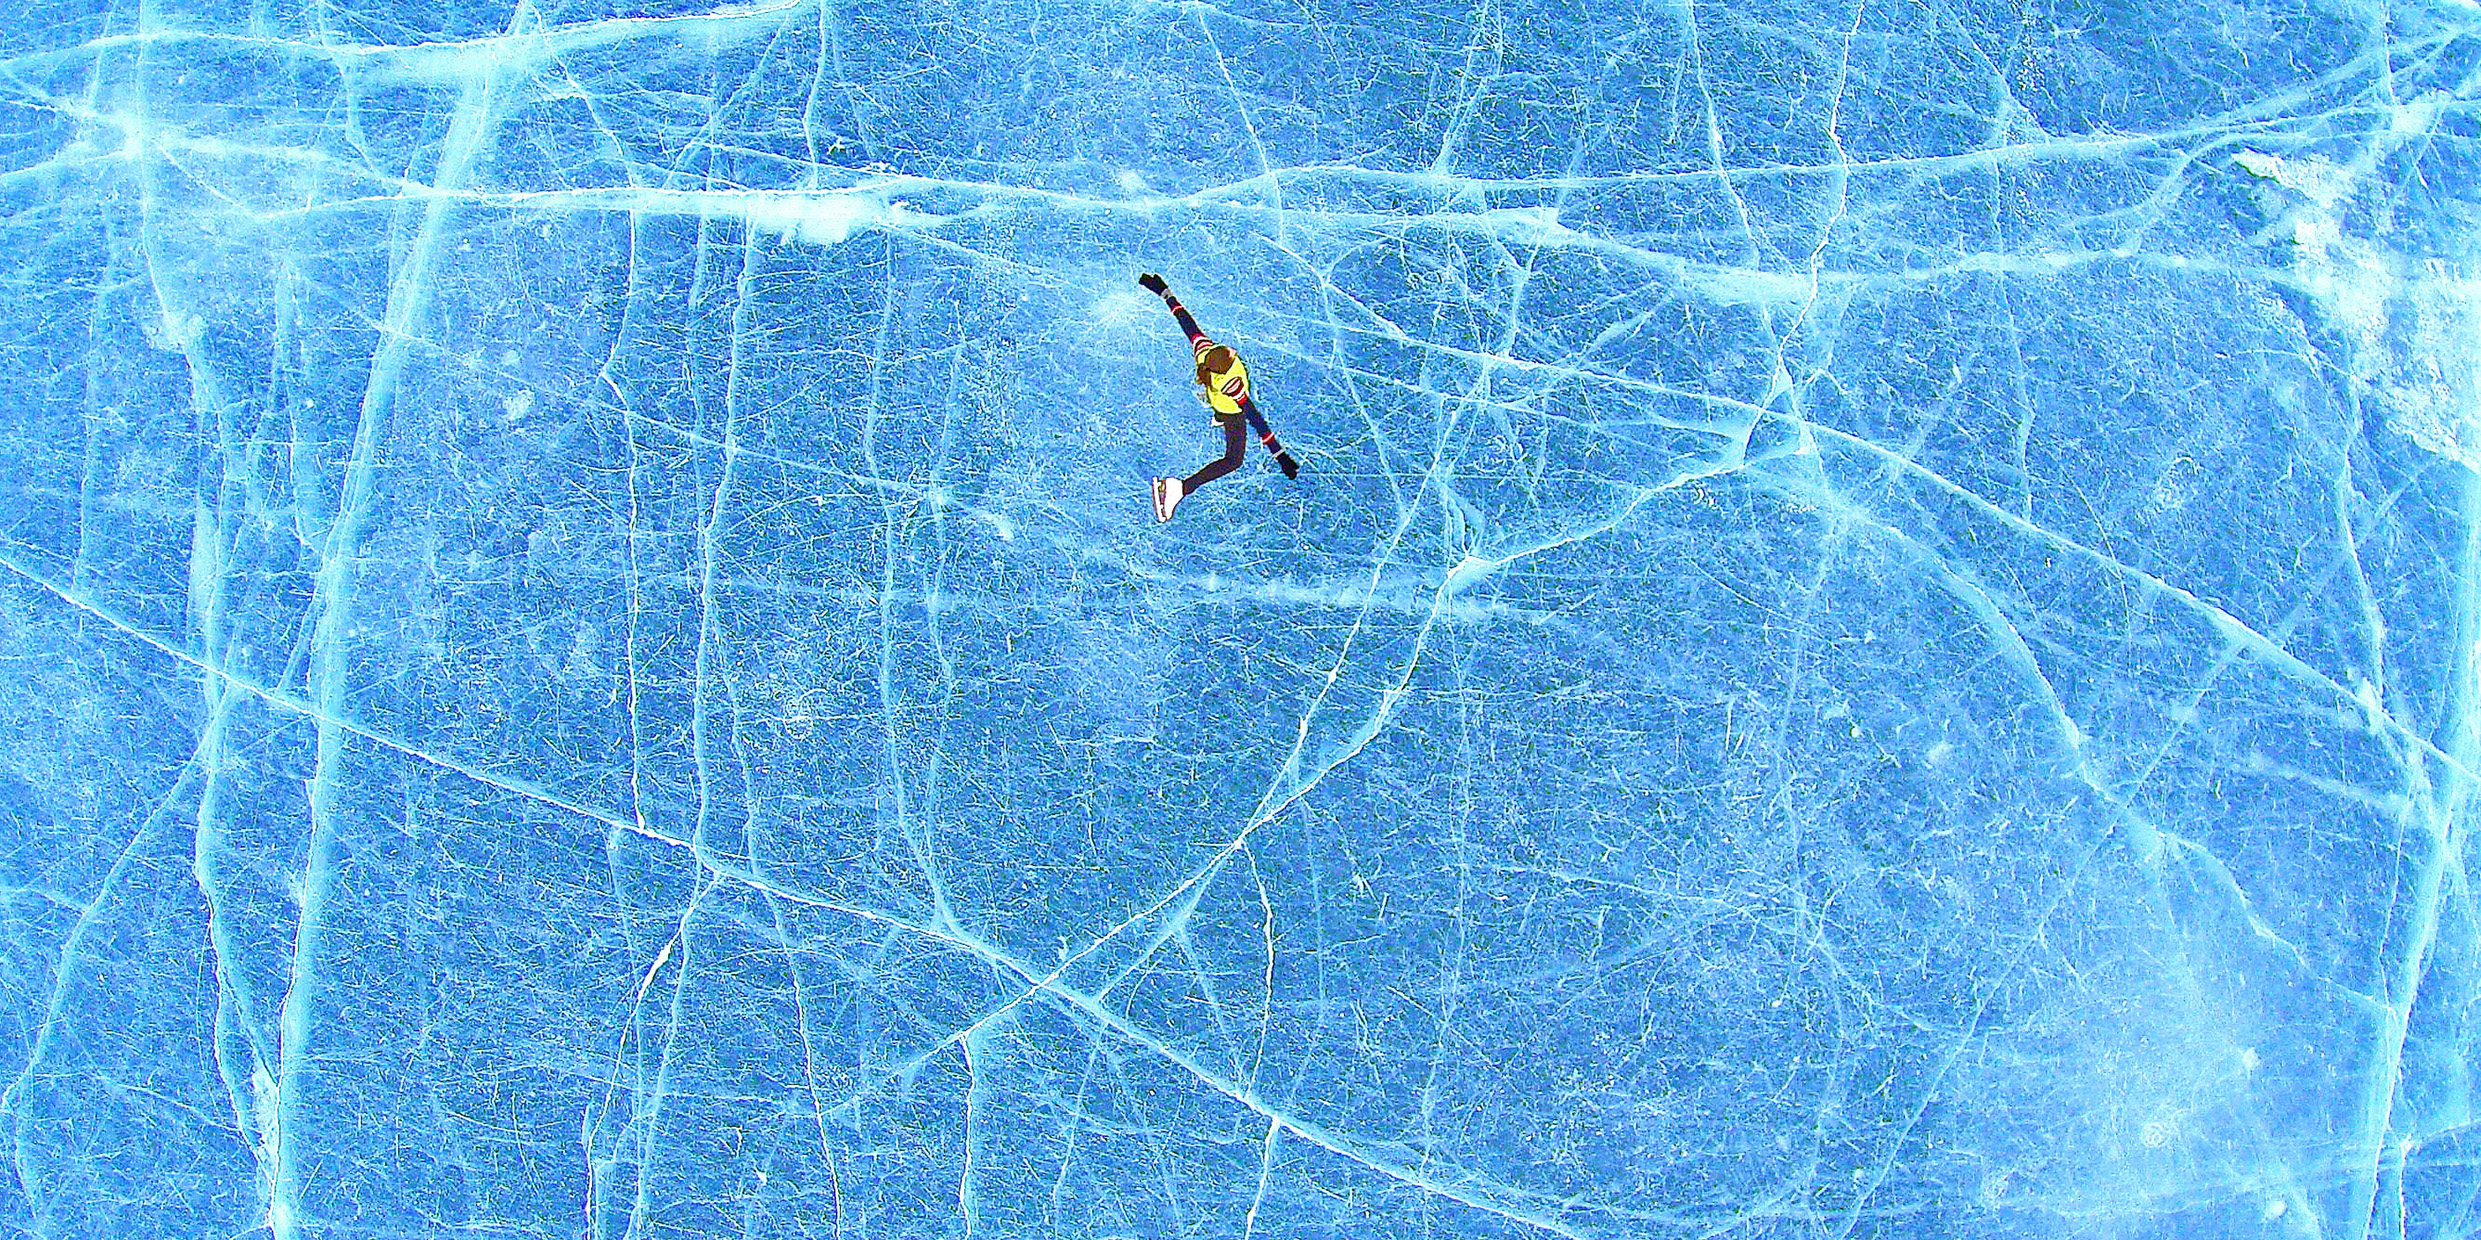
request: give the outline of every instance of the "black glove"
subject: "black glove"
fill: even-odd
[[[1140,274],[1137,282],[1148,291],[1158,295],[1166,294],[1167,286],[1166,281],[1158,274],[1150,272]]]

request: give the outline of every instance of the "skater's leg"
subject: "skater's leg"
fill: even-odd
[[[1184,480],[1182,487],[1184,496],[1194,492],[1200,487],[1231,472],[1242,463],[1245,449],[1246,433],[1242,417],[1217,418],[1225,433],[1225,451],[1222,457],[1208,463]]]

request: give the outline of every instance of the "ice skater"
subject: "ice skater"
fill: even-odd
[[[1225,453],[1184,479],[1154,478],[1153,497],[1158,522],[1168,521],[1182,498],[1232,471],[1243,461],[1245,445],[1244,424],[1257,433],[1288,479],[1297,477],[1299,466],[1274,437],[1251,397],[1247,368],[1231,349],[1206,337],[1160,275],[1148,271],[1137,278],[1141,286],[1162,297],[1192,342],[1196,380],[1225,438]]]

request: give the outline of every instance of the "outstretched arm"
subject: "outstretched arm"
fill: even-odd
[[[1287,479],[1297,478],[1299,467],[1297,462],[1274,436],[1252,399],[1244,395],[1239,402],[1248,426],[1256,431],[1262,443],[1275,458]]]
[[[1205,337],[1193,318],[1176,297],[1169,292],[1166,282],[1158,274],[1147,272],[1138,277],[1141,286],[1159,295],[1175,315],[1180,325],[1194,345]]]

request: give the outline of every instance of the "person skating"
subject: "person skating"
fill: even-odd
[[[1152,485],[1157,521],[1169,521],[1181,499],[1206,484],[1229,473],[1242,462],[1245,448],[1244,427],[1255,430],[1288,479],[1297,477],[1299,465],[1273,436],[1251,397],[1247,368],[1234,351],[1208,338],[1157,273],[1147,272],[1138,277],[1139,284],[1162,298],[1188,336],[1193,348],[1194,374],[1226,442],[1223,456],[1206,464],[1186,478],[1155,478]]]

